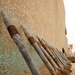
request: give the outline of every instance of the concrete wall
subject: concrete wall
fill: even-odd
[[[42,38],[43,38],[47,41],[52,44],[56,47],[61,51],[62,51],[62,48],[67,49],[67,40],[65,34],[65,13],[64,9],[63,0],[1,0],[0,7],[0,11],[4,11],[7,15],[9,15],[11,19],[12,19],[20,34],[24,43],[25,43],[25,45],[30,53],[35,63],[40,70],[43,75],[44,70],[45,71],[44,75],[48,75],[49,72],[48,71],[45,66],[45,68],[44,69],[44,65],[43,63],[33,48],[30,44],[27,39],[24,35],[22,28],[19,26],[22,25],[30,31],[33,35],[37,35]],[[9,74],[18,75],[28,75],[29,72],[29,75],[30,75],[30,72],[23,58],[14,42],[11,38],[3,22],[2,17],[0,17],[0,75],[11,75]]]

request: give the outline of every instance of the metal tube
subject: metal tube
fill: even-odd
[[[13,39],[15,41],[16,45],[17,45],[24,59],[24,58],[28,66],[28,65],[33,75],[41,75],[39,71],[35,65],[28,51],[24,45],[19,34],[18,33],[16,27],[14,25],[12,25],[12,22],[8,16],[3,13],[1,14],[3,15],[4,22],[7,28],[7,27],[11,36]],[[12,29],[12,27],[14,28]],[[13,26],[11,27],[11,26]]]
[[[47,58],[54,68],[54,69],[58,68],[58,66],[51,57],[42,46],[39,41],[38,43],[37,41],[37,43],[41,49],[44,54]]]
[[[65,55],[66,54],[61,53],[56,47],[55,50],[60,56],[66,64],[67,65],[71,68],[72,64],[71,66],[71,61],[69,60],[68,59]]]
[[[64,68],[70,71],[71,72],[73,71],[70,70],[70,66],[69,65],[65,66],[67,65],[60,59],[62,58],[58,58],[60,57],[55,53],[55,48],[54,50],[53,46],[51,46],[46,42],[44,41],[46,46],[49,47],[49,48],[52,53],[61,64],[63,67],[61,68]]]
[[[61,68],[58,67],[58,65],[55,63],[55,61],[54,61],[55,59],[53,60],[51,57],[47,52],[48,49],[47,49],[47,46],[46,45],[44,45],[44,43],[41,40],[40,38],[38,38],[40,42],[37,42],[40,47],[42,51],[53,66],[55,68],[55,70],[57,70],[59,73],[61,72],[63,74],[64,73],[64,75],[67,75],[70,74],[70,72]],[[43,48],[42,45],[45,47]],[[45,50],[46,48],[47,50]],[[40,42],[42,42],[40,43]],[[41,44],[42,43],[42,44]],[[59,71],[60,71],[60,72]]]
[[[52,45],[50,45],[48,46],[50,50],[55,54],[53,55],[57,55],[56,56],[60,61],[63,65],[63,66],[67,68],[71,68],[71,66],[67,64],[61,56],[57,51]]]
[[[29,32],[23,27],[22,27],[24,31],[24,33],[28,39],[31,44],[34,48],[42,60],[48,69],[50,71],[51,75],[57,75],[57,74],[54,69],[53,67],[49,62],[41,50],[33,36],[29,34]]]
[[[50,49],[55,56],[60,62],[62,64],[63,68],[69,70],[67,71],[73,72],[70,70],[71,66],[70,65],[66,65],[62,60],[60,57],[61,56],[57,56],[59,55],[55,53],[55,50],[54,52],[52,48],[52,50]]]
[[[51,53],[55,53],[54,54],[57,58],[63,65],[64,67],[65,65],[65,64],[62,60],[58,53],[54,51],[54,48],[50,48],[49,46],[49,49],[53,52]]]
[[[60,57],[66,61],[69,61],[66,56],[62,53],[56,48],[54,49],[59,53]],[[53,46],[44,40],[42,39],[47,45],[49,48],[55,48]]]
[[[55,56],[49,49],[43,41],[38,37],[37,37],[39,41],[44,48],[48,53],[54,60],[58,66],[62,68],[63,67],[59,60],[55,57]]]
[[[60,60],[66,67],[71,68],[71,65],[68,65],[67,62],[69,61],[65,61],[57,51],[54,47],[54,51],[58,56]]]
[[[61,56],[64,60],[70,63],[71,63],[70,59],[69,61],[65,54],[61,53],[56,47],[56,50]]]

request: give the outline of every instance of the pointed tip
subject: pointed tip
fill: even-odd
[[[28,30],[22,25],[21,26],[23,29],[24,33],[27,37],[28,38],[32,36],[32,34],[30,34]]]
[[[23,25],[20,25],[20,26],[24,31],[24,29]]]
[[[39,41],[41,41],[41,39],[37,36],[36,36]]]
[[[38,39],[39,38],[36,34],[36,38]]]
[[[44,41],[45,41],[43,37],[42,39]]]

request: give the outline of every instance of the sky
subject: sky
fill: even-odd
[[[66,17],[65,21],[67,32],[68,43],[71,44],[73,44],[73,52],[75,52],[75,0],[64,0],[65,12],[65,19]]]

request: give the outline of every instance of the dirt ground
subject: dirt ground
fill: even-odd
[[[42,75],[51,75],[47,68],[45,66],[39,69],[39,70],[41,74]],[[25,75],[33,75],[31,73],[27,73],[26,71]]]
[[[42,67],[41,69],[40,67],[40,71],[41,75],[51,75],[47,68],[46,67]],[[71,70],[72,68],[72,73],[69,75],[75,75],[75,63],[72,63],[72,67]],[[31,73],[27,73],[24,75],[33,75]]]
[[[40,69],[41,75],[50,75],[49,71],[45,68],[43,67]],[[69,75],[75,75],[75,63],[72,63],[72,67],[71,70],[72,68],[72,73]]]

